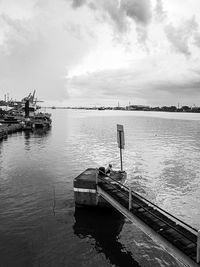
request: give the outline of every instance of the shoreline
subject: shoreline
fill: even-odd
[[[7,123],[3,124],[0,124],[0,141],[3,141],[3,139],[7,138],[9,134],[10,134],[21,131],[23,128],[21,124],[17,123],[18,124],[12,124]]]

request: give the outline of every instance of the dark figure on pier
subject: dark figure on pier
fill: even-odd
[[[106,174],[109,175],[110,175],[110,174],[112,170],[112,163],[111,165],[110,163],[106,169]]]
[[[103,177],[104,175],[105,177],[106,172],[105,171],[105,167],[99,167],[99,176]]]

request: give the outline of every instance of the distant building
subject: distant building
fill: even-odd
[[[150,107],[145,105],[130,105],[125,107],[127,108],[125,109],[130,110],[150,110]]]
[[[113,110],[125,110],[125,108],[124,107],[116,106],[118,107],[113,107]]]

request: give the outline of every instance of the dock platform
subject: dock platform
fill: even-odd
[[[174,216],[156,205],[134,191],[130,188],[126,187],[123,183],[111,176],[103,175],[96,169],[88,169],[77,177],[74,181],[75,204],[81,204],[79,205],[106,206],[110,205],[121,213],[155,241],[159,242],[168,252],[187,266],[200,266],[200,231],[192,227]]]

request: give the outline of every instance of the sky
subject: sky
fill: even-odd
[[[179,105],[200,106],[200,0],[85,0],[0,0],[0,100],[8,93],[10,98],[19,100],[35,90],[37,98],[45,101],[45,105],[68,106],[117,106],[118,102],[122,106],[131,104],[156,106],[173,105]]]

